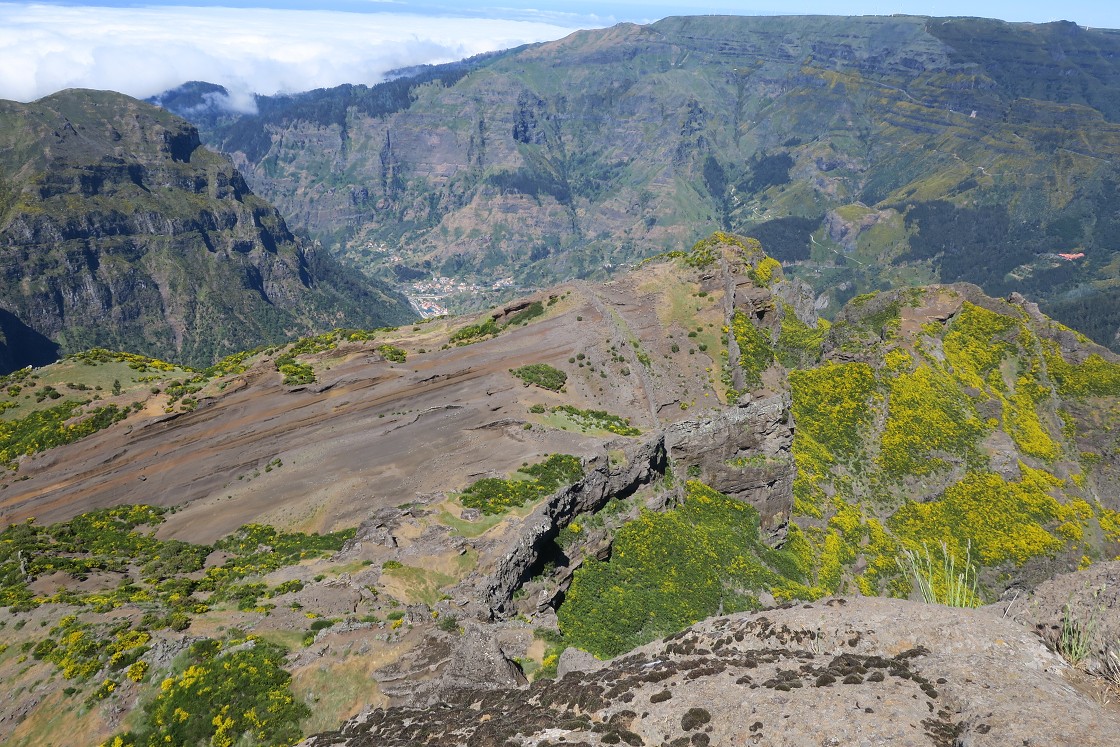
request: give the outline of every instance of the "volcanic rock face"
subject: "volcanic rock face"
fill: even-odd
[[[385,745],[667,745],[837,745],[886,744],[925,747],[1020,745],[1116,745],[1120,739],[1118,713],[1077,693],[1067,682],[1068,667],[1029,631],[990,613],[884,599],[839,599],[712,619],[623,656],[594,671],[572,671],[556,682],[536,682],[525,690],[459,691],[444,704],[430,708],[393,708],[365,713],[336,731],[305,740],[306,747]]]
[[[6,312],[46,341],[12,354],[2,371],[37,362],[52,339],[67,353],[98,345],[205,365],[222,355],[318,328],[340,326],[377,326],[411,318],[402,300],[362,280],[344,279],[333,261],[296,241],[275,209],[252,193],[241,176],[226,160],[200,146],[197,130],[184,120],[116,93],[68,90],[29,105],[0,102],[0,297]]]

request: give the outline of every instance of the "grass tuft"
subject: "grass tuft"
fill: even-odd
[[[956,559],[944,542],[940,545],[942,549],[940,566],[931,556],[928,546],[923,543],[923,552],[904,549],[896,560],[901,570],[907,574],[925,602],[953,607],[976,608],[982,603],[978,590],[977,570],[971,560],[971,542],[967,547],[965,558],[960,571],[957,570]]]

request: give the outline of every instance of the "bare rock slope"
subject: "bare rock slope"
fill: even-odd
[[[598,670],[570,672],[557,682],[537,682],[525,690],[461,691],[446,704],[429,709],[394,708],[363,714],[335,732],[318,735],[303,743],[308,747],[382,745],[646,745],[841,745],[972,746],[1115,745],[1120,743],[1120,714],[1080,693],[1069,683],[1070,669],[1028,630],[991,613],[877,598],[834,598],[827,601],[713,619],[624,655]]]

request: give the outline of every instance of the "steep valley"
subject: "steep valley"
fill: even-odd
[[[293,224],[377,277],[413,285],[413,295],[434,295],[455,310],[474,309],[570,278],[602,279],[642,258],[692,242],[719,228],[757,237],[788,269],[812,285],[829,317],[858,293],[933,282],[974,282],[992,296],[1018,292],[1102,344],[1118,345],[1115,247],[1118,43],[1117,33],[1064,22],[1032,25],[963,18],[893,17],[686,17],[577,33],[565,39],[429,69],[370,87],[354,85],[281,97],[259,97],[256,115],[232,115],[209,105],[222,91],[195,83],[156,99],[197,122],[207,143],[230,156],[257,191],[277,205]],[[442,277],[474,289],[456,292]]]
[[[102,345],[205,367],[224,355],[261,344],[279,342],[333,326],[374,326],[405,321],[415,317],[406,300],[388,287],[348,273],[318,247],[294,238],[278,211],[251,192],[240,174],[223,158],[202,146],[196,129],[187,122],[147,104],[115,93],[69,90],[28,105],[0,101],[0,340],[0,372],[51,362],[56,356]]]

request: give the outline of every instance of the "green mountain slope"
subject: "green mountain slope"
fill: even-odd
[[[324,243],[385,277],[415,282],[443,275],[473,279],[486,288],[504,275],[527,287],[567,277],[603,277],[620,264],[691,241],[720,228],[758,236],[774,255],[827,295],[831,310],[856,293],[898,284],[973,281],[995,296],[1018,290],[1105,344],[1116,345],[1115,158],[1120,150],[1120,34],[1063,23],[1032,25],[979,20],[895,17],[689,17],[574,34],[566,39],[375,87],[350,86],[287,98],[259,98],[259,116],[203,116],[207,141],[233,157],[256,189]]]
[[[345,323],[376,326],[412,317],[406,301],[378,284],[350,276],[320,250],[294,239],[277,211],[253,193],[226,159],[202,147],[191,124],[149,105],[109,92],[67,91],[28,105],[0,101],[0,302],[11,318],[4,331],[26,329],[22,342],[5,346],[5,371],[50,357],[52,343],[66,353],[101,345],[202,365],[238,350]]]
[[[787,282],[777,276],[770,293],[737,307],[726,329],[739,345],[729,364],[754,383],[747,401],[773,388],[789,391],[795,430],[790,456],[795,466],[788,531],[777,552],[757,545],[758,514],[728,521],[736,505],[691,483],[682,506],[664,516],[645,515],[614,536],[613,557],[606,564],[589,557],[576,572],[558,617],[568,643],[611,657],[716,613],[756,608],[760,591],[780,602],[834,595],[909,596],[918,592],[905,555],[930,559],[932,588],[942,599],[958,573],[968,582],[961,606],[976,606],[1029,590],[1053,575],[1117,557],[1120,547],[1116,428],[1120,421],[1120,363],[1112,353],[1046,317],[1019,296],[1011,302],[992,299],[972,285],[932,286],[860,296],[847,303],[834,324],[804,322],[788,301]],[[755,469],[773,460],[747,455],[726,466]],[[712,476],[710,467],[694,471],[701,480]],[[693,476],[692,466],[678,462],[675,468]]]

